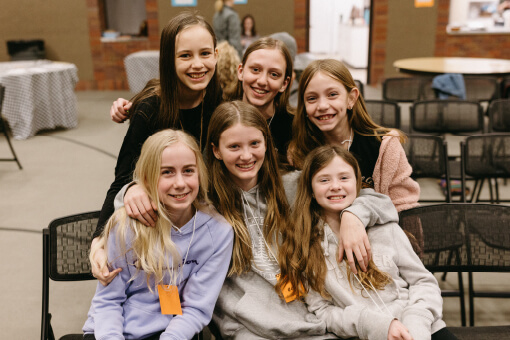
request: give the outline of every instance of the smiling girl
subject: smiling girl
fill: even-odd
[[[354,274],[346,263],[337,261],[338,241],[336,236],[341,228],[341,213],[353,203],[361,190],[362,176],[354,156],[342,147],[327,145],[313,150],[305,159],[295,204],[300,209],[294,209],[292,216],[293,228],[288,231],[282,250],[293,265],[282,268],[282,274],[291,278],[291,282],[302,282],[308,291],[306,298],[308,309],[326,323],[327,330],[342,338],[351,338],[391,340],[396,339],[456,339],[445,327],[442,317],[442,297],[436,279],[424,266],[414,251],[407,236],[397,223],[388,223],[368,228],[368,235],[373,251],[373,259],[369,263],[367,273]]]
[[[115,170],[115,180],[111,185],[103,205],[94,238],[93,246],[97,240],[107,220],[114,212],[113,202],[116,195],[123,186],[131,182],[135,163],[144,142],[149,136],[160,130],[167,128],[176,128],[185,130],[195,137],[202,149],[204,145],[210,116],[221,100],[221,92],[215,70],[217,54],[216,47],[216,40],[213,29],[202,17],[188,12],[183,12],[172,19],[162,31],[160,46],[160,79],[151,81],[142,92],[134,97],[130,124],[122,145]],[[155,225],[157,206],[136,183],[129,190],[136,203],[125,205],[128,215],[136,218],[148,225]],[[107,268],[100,267],[102,252],[96,252],[99,261],[93,263],[92,271],[95,277],[106,283],[118,272],[108,273]],[[147,207],[143,215],[139,210],[140,206]]]
[[[139,222],[128,217],[124,208],[117,210],[107,223],[102,235],[101,242],[107,254],[102,265],[122,270],[106,288],[99,283],[83,330],[85,334],[84,339],[111,339],[115,338],[140,339],[190,339],[210,322],[216,300],[228,269],[232,250],[233,235],[232,228],[209,204],[207,194],[208,178],[199,147],[193,137],[181,131],[163,130],[149,137],[143,146],[134,173],[135,182],[144,189],[157,204],[160,215],[154,228],[147,228]],[[95,260],[95,249],[90,254],[91,262]]]
[[[231,268],[217,302],[213,320],[223,338],[249,339],[254,338],[315,338],[320,339],[331,338],[331,334],[326,334],[325,323],[316,318],[294,294],[285,295],[279,284],[280,264],[282,260],[279,256],[283,231],[289,227],[289,207],[286,196],[295,185],[295,178],[287,175],[283,181],[278,171],[277,156],[266,119],[256,107],[239,101],[222,103],[213,114],[209,126],[207,160],[211,181],[210,197],[213,204],[233,227],[235,234]],[[390,200],[382,195],[367,195],[358,200],[350,211],[365,220],[396,220],[397,216]]]
[[[408,209],[417,206],[420,192],[419,184],[410,178],[412,170],[401,144],[406,139],[402,132],[382,127],[374,123],[367,112],[364,101],[359,92],[350,73],[343,63],[334,59],[316,60],[308,65],[300,78],[298,108],[293,124],[293,137],[289,149],[289,160],[296,168],[302,168],[306,155],[319,146],[327,144],[339,146],[351,152],[358,161],[363,179],[363,187],[372,187],[377,192],[387,195],[391,198],[398,211]]]

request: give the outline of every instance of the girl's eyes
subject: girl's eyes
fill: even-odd
[[[308,102],[312,102],[317,99],[316,98],[315,96],[308,96],[310,97],[306,97],[305,100]]]
[[[279,78],[280,76],[280,74],[275,72],[273,72],[272,71],[271,76],[275,78]]]
[[[186,168],[184,172],[188,174],[192,174],[195,173],[195,169],[191,168],[188,168],[187,170]]]
[[[254,141],[250,144],[253,146],[258,146],[260,143],[260,141]]]
[[[167,170],[163,170],[161,173],[162,175],[166,175],[173,174],[173,171],[171,170],[165,169]]]
[[[205,51],[201,53],[201,55],[206,56],[208,56],[212,54],[210,51]]]
[[[333,92],[328,95],[330,97],[334,97],[338,95],[338,93],[337,92]]]

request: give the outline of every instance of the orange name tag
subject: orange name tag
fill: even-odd
[[[158,292],[160,303],[161,309],[161,313],[165,315],[182,315],[182,311],[177,287],[172,285],[173,286],[167,285],[158,285]]]
[[[295,300],[298,297],[291,283],[289,282],[288,281],[282,289],[282,292],[286,302],[288,303]],[[304,287],[301,283],[300,288],[300,293],[304,293]],[[280,279],[280,274],[276,274],[276,277],[279,282]]]

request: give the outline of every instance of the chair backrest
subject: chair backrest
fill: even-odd
[[[375,123],[384,127],[400,129],[401,124],[400,113],[400,107],[397,102],[384,100],[365,100],[365,103],[368,113]]]
[[[510,98],[504,99],[497,99],[491,102],[488,108],[489,120],[489,126],[488,128],[489,132],[510,132]]]
[[[431,178],[444,179],[446,186],[445,202],[450,202],[452,201],[451,197],[449,167],[446,141],[440,136],[418,135],[408,135],[408,141],[403,146],[408,160],[413,170],[412,177],[415,178]]]
[[[489,134],[468,136],[462,144],[462,174],[476,178],[510,178],[510,133],[505,134]]]
[[[499,93],[500,89],[497,78],[493,77],[469,76],[464,76],[464,80],[466,89],[466,100],[472,101],[485,102],[489,102],[495,99],[499,98]]]
[[[94,211],[65,217],[57,219],[51,222],[47,228],[43,229],[43,286],[42,309],[41,340],[53,339],[53,331],[50,323],[51,315],[48,310],[49,304],[49,279],[56,281],[72,281],[93,280],[94,278],[91,274],[90,264],[88,258],[88,254],[90,247],[93,233],[95,230],[99,216],[99,211]]]
[[[400,212],[400,227],[412,233],[417,230],[416,225],[421,224],[422,235],[416,235],[422,237],[424,241],[422,262],[431,271],[489,272],[510,271],[510,210],[510,206],[491,204],[469,203],[445,203],[434,205],[422,206]]]
[[[478,132],[483,133],[483,111],[481,105],[476,102],[457,100],[428,100],[426,101],[419,101],[412,104],[410,111],[410,123],[412,131],[431,134],[458,133],[474,133]]]
[[[364,90],[364,85],[360,80],[356,79],[354,79],[355,84],[363,98],[365,97]]]
[[[389,78],[384,80],[382,84],[382,89],[383,99],[391,101],[402,102],[413,102],[422,99],[422,89],[423,77],[399,77],[397,78]]]

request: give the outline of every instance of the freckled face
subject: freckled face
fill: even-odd
[[[344,85],[323,72],[318,72],[313,76],[304,92],[304,100],[306,112],[310,121],[320,129],[324,134],[337,132],[344,128],[349,127],[347,109],[353,107],[358,97],[358,92],[354,89],[349,93]]]

